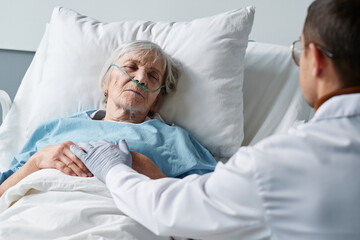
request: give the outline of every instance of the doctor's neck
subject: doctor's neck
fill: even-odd
[[[325,102],[331,98],[335,96],[347,94],[358,93],[360,92],[360,86],[348,84],[346,84],[338,78],[336,73],[333,70],[329,75],[330,75],[321,80],[317,80],[318,83],[316,88],[317,90],[317,100],[315,101],[313,106],[315,111]]]

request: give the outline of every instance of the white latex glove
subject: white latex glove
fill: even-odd
[[[130,167],[132,166],[132,158],[126,142],[123,138],[119,142],[119,148],[112,144],[104,140],[94,141],[87,143],[82,142],[77,145],[83,149],[83,151],[74,145],[70,146],[70,150],[75,154],[98,179],[105,183],[106,176],[110,169],[116,165],[120,164],[124,164]]]

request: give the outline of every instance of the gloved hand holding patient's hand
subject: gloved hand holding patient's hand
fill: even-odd
[[[119,148],[116,146],[103,140],[100,140],[96,142],[93,141],[89,143],[79,143],[78,146],[84,150],[80,149],[74,145],[71,146],[70,149],[86,166],[98,179],[105,183],[106,176],[110,169],[116,165],[120,164],[124,164],[130,167],[132,166],[132,157],[128,148],[126,141],[122,138],[119,142]]]

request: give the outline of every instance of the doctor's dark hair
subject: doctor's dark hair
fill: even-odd
[[[342,82],[344,87],[359,86],[360,84],[360,0],[315,0],[309,7],[303,30],[305,45],[313,42],[321,45],[334,54],[333,61],[335,70]]]
[[[176,87],[177,83],[180,73],[179,68],[179,64],[172,59],[168,54],[164,52],[160,46],[150,41],[135,41],[128,43],[124,44],[118,48],[106,62],[100,75],[101,86],[107,85],[109,80],[112,68],[108,68],[111,64],[115,64],[118,59],[124,55],[129,52],[134,51],[140,52],[142,57],[145,57],[149,54],[155,54],[154,62],[160,59],[164,61],[164,83],[166,87],[161,89],[160,95],[165,95],[168,93],[172,93],[176,91]]]

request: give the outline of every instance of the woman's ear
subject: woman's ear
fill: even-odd
[[[109,91],[108,90],[108,89],[110,82],[112,70],[109,68],[104,75],[101,81],[101,87],[104,94]]]
[[[104,98],[103,103],[106,104],[107,104],[108,98],[108,91],[107,86],[105,86],[104,82],[102,85],[102,91],[104,95]]]
[[[102,83],[102,87],[101,85],[102,91],[104,94],[105,96],[105,93],[109,92],[108,91],[107,85],[106,87],[104,83]]]

